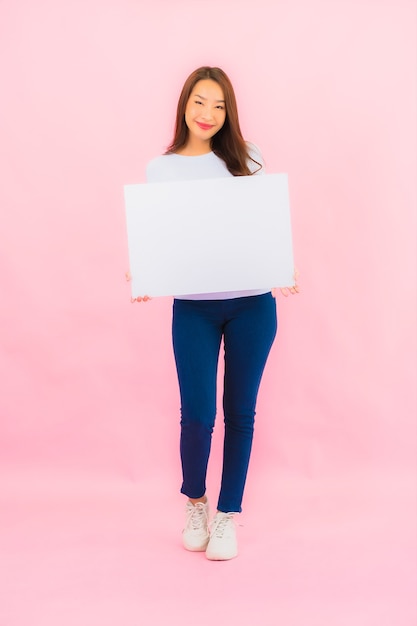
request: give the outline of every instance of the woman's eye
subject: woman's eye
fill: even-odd
[[[195,101],[195,104],[200,104],[201,106],[202,102],[200,101]]]
[[[215,108],[222,110],[225,108],[221,105],[219,105]]]

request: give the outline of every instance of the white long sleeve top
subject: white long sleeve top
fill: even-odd
[[[227,169],[225,162],[212,152],[197,156],[188,156],[176,154],[161,155],[155,158],[148,163],[146,170],[146,179],[148,183],[177,181],[182,180],[193,180],[234,176]],[[177,295],[176,298],[191,300],[220,300],[264,294],[269,291],[264,289],[250,290],[225,292]],[[263,160],[258,148],[252,144],[248,144],[250,154],[257,162],[262,164],[262,168],[257,173],[258,165],[249,159],[248,163],[250,170],[258,175],[264,173]]]

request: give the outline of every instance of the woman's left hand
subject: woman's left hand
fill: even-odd
[[[281,292],[283,296],[287,297],[291,294],[294,295],[300,292],[299,286],[297,281],[299,274],[298,270],[295,270],[294,277],[294,283],[292,286],[280,288],[280,292]],[[276,289],[275,287],[272,291],[273,296],[276,297]]]

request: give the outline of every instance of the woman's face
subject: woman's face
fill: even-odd
[[[210,79],[205,79],[197,82],[192,91],[186,106],[185,115],[185,121],[189,131],[189,141],[208,142],[209,144],[211,139],[222,127],[226,118],[226,111],[223,91],[218,83]]]

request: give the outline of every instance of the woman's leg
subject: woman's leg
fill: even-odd
[[[241,512],[241,505],[252,445],[255,410],[258,391],[264,369],[277,329],[276,301],[269,292],[268,294],[237,299],[224,302],[229,305],[228,320],[224,329],[225,357],[224,398],[225,433],[222,481],[217,510],[224,512]]]
[[[219,309],[217,301],[191,301],[175,299],[173,310],[173,344],[179,383],[181,400],[181,429],[180,448],[183,476],[181,492],[192,499],[199,499],[204,496],[206,489],[206,475],[216,411],[216,385],[218,358],[222,332],[221,323],[218,313]]]

